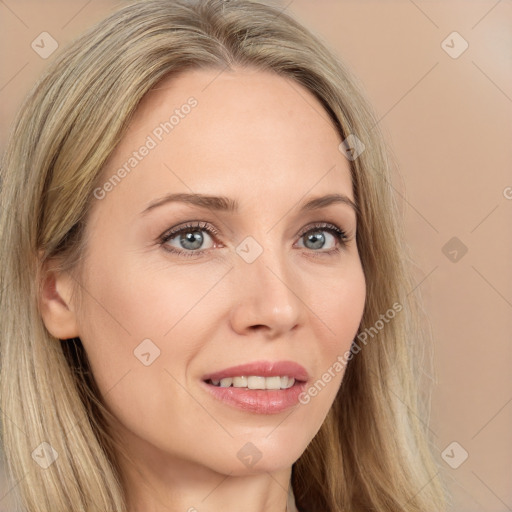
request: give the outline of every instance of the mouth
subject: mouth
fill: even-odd
[[[293,386],[297,382],[302,383],[308,381],[309,375],[306,369],[298,363],[291,361],[255,361],[250,363],[234,366],[202,376],[204,381],[212,385],[222,387],[231,387],[254,389],[286,389]]]
[[[232,367],[204,376],[202,380],[206,390],[218,400],[247,412],[262,414],[273,414],[281,412],[297,404],[300,393],[305,389],[309,376],[306,370],[302,366],[290,361],[271,362],[266,360]]]

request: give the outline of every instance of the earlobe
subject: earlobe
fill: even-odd
[[[44,276],[40,290],[39,307],[44,324],[51,335],[59,339],[68,339],[79,337],[76,315],[71,301],[73,281],[70,275],[66,273],[60,273],[56,271],[47,271]]]

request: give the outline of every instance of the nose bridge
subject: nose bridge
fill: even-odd
[[[288,250],[273,236],[265,236],[265,242],[261,244],[250,238],[241,244],[238,251],[240,256],[236,265],[235,277],[239,288],[236,294],[236,304],[233,311],[232,321],[235,328],[241,330],[257,326],[265,326],[273,331],[283,332],[293,328],[300,320],[302,304],[297,295],[297,288],[300,284],[299,280],[294,279],[293,271]],[[245,255],[251,251],[262,252],[249,264],[250,258],[245,259]]]

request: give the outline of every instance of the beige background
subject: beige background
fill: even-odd
[[[512,345],[512,236],[512,152],[512,1],[429,1],[411,0],[367,1],[287,0],[279,4],[320,36],[355,72],[374,106],[401,169],[395,187],[405,212],[407,234],[417,265],[417,283],[424,295],[435,341],[436,385],[433,398],[430,426],[439,456],[453,440],[458,443],[449,462],[458,461],[464,448],[470,456],[455,470],[440,458],[442,470],[453,496],[453,512],[512,511]],[[3,149],[9,126],[21,100],[48,62],[33,51],[30,43],[43,31],[49,32],[61,46],[112,10],[114,2],[94,0],[43,1],[27,0],[0,0],[0,144]],[[469,43],[468,49],[457,58],[450,57],[441,44],[455,30]],[[442,248],[454,236],[469,249],[455,263],[446,256],[455,247]],[[0,512],[12,509],[10,488],[3,482],[0,488]],[[446,41],[452,52],[462,47],[453,36]]]

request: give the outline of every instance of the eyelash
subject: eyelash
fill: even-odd
[[[219,232],[206,222],[193,222],[167,232],[160,236],[158,242],[166,251],[186,257],[199,257],[210,251],[211,249],[196,250],[196,251],[191,250],[187,251],[164,245],[170,240],[183,233],[198,231],[206,231],[212,238],[219,236]],[[319,231],[326,231],[332,234],[337,239],[337,245],[334,249],[330,249],[325,251],[320,251],[311,250],[316,255],[334,255],[340,252],[340,247],[345,247],[348,238],[345,232],[334,224],[322,222],[311,225],[299,234],[299,239],[303,237],[310,232]]]

